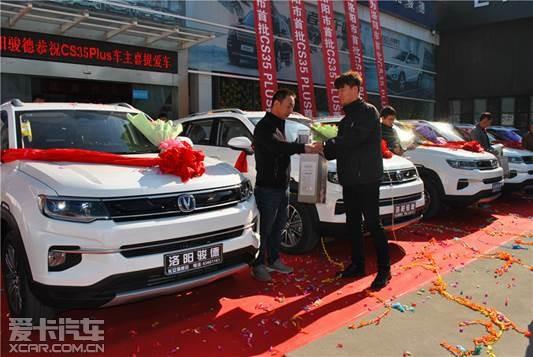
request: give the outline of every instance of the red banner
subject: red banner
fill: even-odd
[[[388,105],[387,83],[384,59],[382,36],[379,14],[378,1],[376,0],[369,0],[370,18],[372,33],[377,73],[378,85],[381,102],[382,107]]]
[[[254,0],[254,7],[255,28],[256,36],[256,47],[259,76],[261,101],[263,110],[270,110],[272,103],[272,98],[277,88],[277,78],[274,40],[272,23],[271,2],[267,0]]]
[[[340,74],[341,70],[338,52],[336,30],[333,8],[331,0],[318,0],[318,10],[320,21],[321,38],[326,80],[328,106],[330,115],[342,115],[341,106],[338,94],[338,90],[334,87],[334,81]]]
[[[346,20],[346,27],[350,59],[351,68],[360,74],[363,80],[363,83],[360,89],[360,94],[366,101],[367,97],[367,93],[365,88],[366,84],[364,72],[364,67],[363,52],[360,31],[360,22],[358,16],[357,0],[344,0],[344,5]]]
[[[300,112],[307,117],[316,117],[316,104],[314,90],[314,84],[312,74],[311,56],[308,38],[307,21],[306,13],[303,1],[299,0],[289,0],[291,22],[293,43],[293,47],[298,85],[298,91],[300,108]]]

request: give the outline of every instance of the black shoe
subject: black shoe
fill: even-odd
[[[379,290],[387,286],[390,281],[392,277],[390,271],[385,271],[387,272],[378,272],[377,276],[376,277],[372,283],[370,287],[373,290]]]
[[[359,266],[352,264],[350,264],[345,270],[337,273],[337,276],[343,278],[361,278],[365,276],[366,274],[364,268],[360,268]]]

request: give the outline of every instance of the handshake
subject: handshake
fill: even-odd
[[[323,152],[323,143],[321,142],[314,142],[310,144],[305,144],[305,153],[311,153],[318,154]]]

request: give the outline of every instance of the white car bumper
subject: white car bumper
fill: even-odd
[[[503,169],[499,167],[495,169],[485,170],[469,170],[455,169],[450,167],[449,169],[443,170],[439,174],[445,193],[445,200],[450,201],[463,201],[467,203],[483,202],[487,202],[496,198],[500,195],[503,185]]]
[[[259,247],[258,212],[253,198],[226,208],[181,216],[128,222],[98,221],[87,224],[68,222],[50,219],[39,213],[37,227],[44,227],[31,233],[32,253],[28,256],[38,297],[52,305],[68,290],[74,299],[80,298],[79,304],[72,303],[76,306],[93,306],[110,305],[193,287],[212,281],[242,269],[255,259]],[[164,254],[207,246],[222,244],[222,263],[176,275],[164,275]],[[62,271],[48,271],[48,251],[66,252],[68,256],[81,256],[79,263]]]
[[[515,188],[519,189],[533,184],[533,164],[509,164],[509,177],[505,177],[505,188]]]
[[[415,222],[421,218],[421,212],[425,204],[423,183],[419,178],[417,180],[400,184],[384,186],[380,186],[380,215],[385,228],[390,230],[394,230]],[[330,224],[346,224],[346,217],[342,193],[342,186],[328,182],[327,193],[327,203],[316,205],[318,215],[321,223]],[[406,216],[397,211],[400,205],[415,207],[415,214]],[[395,205],[397,213],[393,215],[395,211]]]

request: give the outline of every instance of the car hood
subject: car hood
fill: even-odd
[[[503,150],[503,155],[506,156],[533,156],[533,152],[532,152],[528,150],[511,148],[504,147]]]
[[[230,165],[211,158],[206,157],[204,161],[206,168],[205,174],[200,177],[193,178],[185,183],[177,176],[161,173],[157,167],[150,168],[96,164],[25,161],[19,162],[19,170],[33,177],[57,192],[57,194],[63,196],[100,198],[162,194],[209,189],[239,184],[242,179],[242,175]],[[137,157],[156,157],[156,155],[131,155]]]
[[[423,146],[418,146],[414,151],[424,152],[428,155],[432,154],[443,157],[455,159],[475,159],[480,160],[495,159],[495,156],[493,154],[486,152],[478,153],[460,149],[455,149],[439,147]]]

